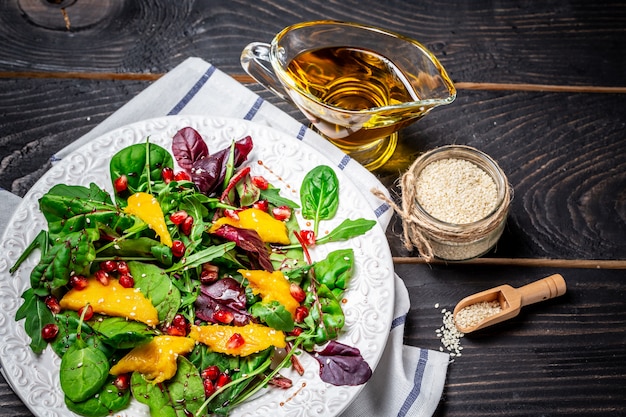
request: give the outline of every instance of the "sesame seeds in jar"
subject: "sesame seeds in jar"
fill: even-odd
[[[439,148],[426,153],[416,160],[409,171],[411,183],[403,183],[403,192],[410,196],[410,201],[404,200],[404,205],[412,205],[408,209],[413,224],[409,225],[415,236],[409,236],[410,240],[418,242],[417,246],[421,254],[427,258],[433,256],[444,260],[457,261],[470,259],[481,256],[490,250],[496,243],[503,231],[510,201],[510,189],[504,173],[494,160],[479,150],[467,146],[452,145]]]

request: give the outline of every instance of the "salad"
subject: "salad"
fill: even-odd
[[[30,287],[22,295],[24,302],[16,313],[16,320],[23,320],[35,354],[50,346],[61,359],[59,377],[67,408],[83,416],[105,416],[127,408],[132,398],[147,405],[152,416],[189,416],[228,415],[235,407],[264,390],[290,388],[293,382],[280,373],[288,367],[303,372],[298,356],[307,351],[319,362],[320,379],[334,385],[361,385],[369,379],[372,371],[357,349],[336,341],[345,323],[341,302],[354,272],[354,254],[350,248],[330,252],[324,259],[312,261],[308,248],[365,234],[377,223],[371,219],[346,219],[328,234],[319,234],[319,225],[337,214],[339,182],[330,166],[318,166],[306,174],[300,188],[300,204],[282,196],[280,190],[261,176],[253,176],[247,159],[254,145],[251,136],[233,142],[230,147],[211,153],[199,132],[188,126],[175,133],[170,151],[149,141],[124,148],[111,158],[109,169],[114,192],[112,196],[93,182],[89,187],[60,184],[53,187],[38,201],[49,228],[40,232],[11,269],[12,274],[38,248],[41,257],[30,276]],[[297,208],[311,229],[301,229],[294,213]]]

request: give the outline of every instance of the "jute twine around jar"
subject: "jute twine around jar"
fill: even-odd
[[[501,225],[507,216],[512,194],[511,188],[506,177],[503,172],[504,188],[504,194],[502,202],[492,214],[484,221],[478,221],[473,227],[464,227],[463,231],[457,231],[448,230],[426,220],[416,204],[416,189],[415,184],[418,178],[415,174],[415,170],[420,163],[419,157],[400,178],[400,184],[402,199],[402,207],[398,206],[381,191],[377,189],[370,190],[373,194],[391,206],[402,219],[404,247],[408,250],[417,249],[420,255],[427,262],[434,261],[435,255],[427,235],[437,240],[449,242],[453,244],[462,244],[476,241],[488,235]],[[457,147],[475,150],[474,148],[457,145]]]

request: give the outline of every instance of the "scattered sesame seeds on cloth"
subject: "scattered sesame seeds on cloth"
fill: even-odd
[[[199,114],[244,119],[280,130],[292,135],[316,148],[347,174],[363,192],[363,196],[368,201],[382,228],[386,229],[393,213],[392,208],[368,191],[375,187],[385,190],[375,176],[314,132],[211,64],[199,58],[188,58],[172,70],[156,81],[88,133],[50,158],[53,163],[62,159],[87,142],[115,129],[137,121],[168,115],[195,115]],[[450,356],[444,352],[403,345],[404,324],[410,305],[408,292],[402,280],[395,275],[395,304],[394,319],[383,355],[371,379],[356,398],[339,417],[431,416],[435,411],[441,399]],[[21,200],[5,190],[0,190],[0,214],[12,213]],[[4,230],[9,218],[0,217],[0,233]]]

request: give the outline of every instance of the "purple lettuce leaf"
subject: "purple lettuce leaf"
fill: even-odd
[[[208,195],[218,191],[223,184],[226,174],[230,151],[230,146],[206,157],[194,161],[191,170],[191,178],[201,192]],[[252,140],[249,135],[235,142],[234,151],[234,166],[237,167],[244,163],[253,146]]]
[[[249,323],[252,317],[246,310],[246,297],[244,288],[235,280],[231,278],[223,278],[210,285],[201,285],[201,292],[195,302],[196,312],[196,316],[200,319],[210,323],[222,323],[215,318],[216,311],[225,311],[233,315],[233,324],[237,326],[242,326]]]
[[[251,265],[252,269],[262,269],[271,272],[275,271],[270,258],[269,252],[265,244],[256,231],[237,227],[225,224],[216,230],[214,234],[235,243],[240,248],[246,252]]]
[[[209,151],[207,146],[200,134],[194,129],[190,127],[186,127],[181,129],[174,135],[172,143],[172,152],[179,166],[190,174],[193,164],[197,161],[209,156]]]
[[[325,382],[338,386],[347,385],[354,386],[363,384],[369,380],[372,374],[371,368],[363,358],[358,349],[333,340],[328,343],[319,350],[315,350],[313,357],[320,363],[320,378]]]

